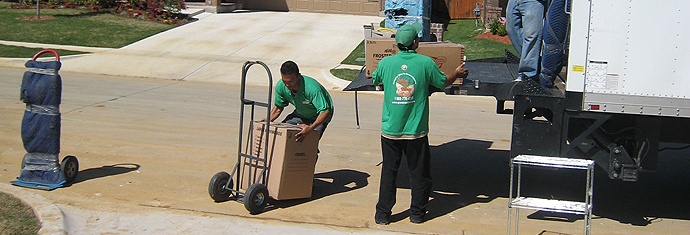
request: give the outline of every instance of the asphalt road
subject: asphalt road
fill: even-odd
[[[61,155],[75,155],[80,161],[80,172],[75,185],[48,192],[32,190],[52,201],[65,212],[69,232],[75,234],[137,234],[167,233],[171,234],[228,233],[372,234],[389,233],[450,234],[506,234],[509,170],[508,163],[512,116],[494,114],[495,102],[491,97],[448,96],[435,93],[431,98],[431,117],[432,173],[434,185],[428,222],[420,225],[412,224],[405,218],[409,197],[405,172],[400,172],[398,200],[392,225],[382,226],[373,223],[374,206],[378,192],[380,152],[380,93],[359,93],[360,129],[356,126],[353,93],[330,90],[337,110],[321,142],[312,198],[277,202],[270,210],[258,215],[250,215],[239,202],[214,203],[207,193],[208,181],[217,171],[230,171],[236,159],[239,118],[239,85],[233,84],[91,75],[75,73],[62,73],[63,81]],[[661,155],[660,172],[653,174],[642,173],[640,183],[627,183],[609,180],[598,172],[595,184],[593,234],[687,234],[690,229],[690,191],[690,157],[687,151],[669,152]],[[19,133],[24,106],[19,100],[18,90],[23,70],[0,67],[0,182],[9,182],[17,176],[24,151]],[[581,234],[583,222],[581,217],[549,214],[525,210],[521,213],[520,226],[522,234]],[[573,197],[581,196],[577,174],[553,172],[525,173],[532,180],[531,187]],[[266,95],[267,87],[250,86],[247,93],[258,99]]]

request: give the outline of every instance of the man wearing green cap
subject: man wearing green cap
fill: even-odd
[[[430,57],[415,53],[419,43],[418,35],[422,28],[419,23],[401,26],[397,31],[395,37],[399,52],[395,55],[383,58],[372,75],[374,85],[384,84],[384,97],[382,111],[382,129],[381,144],[383,159],[378,202],[376,206],[375,223],[384,225],[389,224],[393,206],[396,201],[396,179],[399,166],[404,153],[410,174],[410,186],[412,193],[410,209],[410,222],[415,223],[424,223],[427,205],[432,188],[432,184],[430,172],[430,151],[428,139],[429,105],[430,85],[441,89],[452,84],[456,78],[466,78],[468,73],[463,64],[457,67],[453,74],[444,74]]]

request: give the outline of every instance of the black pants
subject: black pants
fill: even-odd
[[[380,183],[379,198],[376,208],[377,214],[391,215],[392,209],[396,202],[396,191],[397,189],[396,180],[403,153],[405,156],[410,174],[411,201],[410,210],[410,217],[421,218],[425,215],[432,187],[432,182],[430,172],[430,153],[428,137],[424,137],[412,140],[394,140],[388,139],[382,136],[381,141],[383,160]]]

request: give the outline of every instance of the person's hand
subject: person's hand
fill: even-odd
[[[295,135],[296,139],[295,140],[296,142],[300,142],[302,141],[311,133],[312,129],[308,125],[304,124],[299,124],[299,125],[302,129],[301,131],[296,134]]]
[[[455,69],[455,74],[456,78],[467,78],[469,71],[468,70],[464,68],[465,63],[463,62],[462,64]]]

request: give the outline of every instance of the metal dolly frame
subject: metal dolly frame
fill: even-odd
[[[508,229],[507,234],[511,234],[512,210],[515,207],[515,234],[518,234],[519,218],[519,209],[527,209],[584,215],[584,234],[590,235],[591,225],[593,194],[594,174],[595,163],[591,160],[529,155],[520,155],[510,160],[510,186],[508,212]],[[587,174],[585,196],[585,202],[577,202],[561,200],[539,198],[523,197],[520,196],[521,182],[521,170],[522,166],[529,166],[547,168],[586,170]],[[517,185],[515,198],[513,198],[513,193],[515,174],[514,168],[517,166]]]
[[[268,152],[269,141],[264,141],[263,153],[262,157],[253,155],[255,146],[253,137],[254,125],[255,110],[255,106],[266,107],[265,129],[267,134],[270,127],[270,117],[273,86],[273,80],[270,70],[266,64],[260,61],[248,61],[244,63],[242,70],[241,87],[240,99],[241,103],[239,126],[239,134],[238,143],[237,162],[234,167],[232,173],[222,172],[216,173],[209,182],[208,193],[215,202],[223,202],[233,199],[244,203],[245,208],[252,214],[257,214],[263,212],[268,204],[269,194],[266,184],[267,179],[266,176],[269,169],[268,160]],[[268,77],[268,94],[266,103],[252,100],[246,98],[246,85],[247,73],[250,67],[257,64],[260,65],[266,70]],[[245,106],[250,106],[249,130],[247,132],[247,148],[242,152],[245,117]],[[242,179],[245,175],[249,178],[246,182],[252,182],[244,192],[240,190]],[[246,175],[243,171],[248,171]]]

